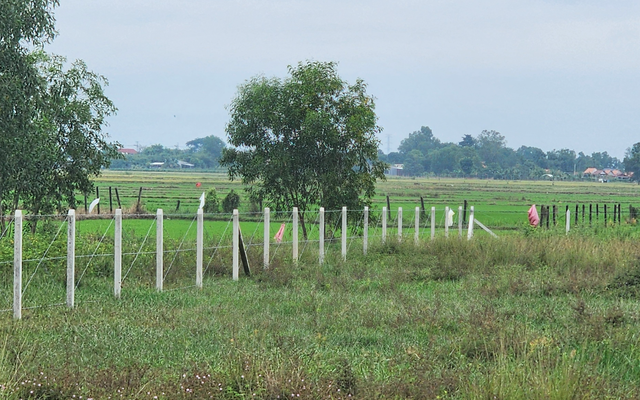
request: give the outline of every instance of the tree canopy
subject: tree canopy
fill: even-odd
[[[632,180],[640,183],[640,142],[634,144],[631,148],[627,149],[627,150],[624,160],[625,171],[633,173]]]
[[[93,186],[90,177],[100,173],[101,168],[108,166],[111,159],[118,157],[117,143],[110,143],[102,129],[106,124],[106,118],[116,112],[115,105],[104,95],[103,88],[107,83],[105,78],[88,70],[84,62],[78,60],[66,68],[66,58],[46,54],[40,46],[54,39],[55,33],[53,10],[58,4],[58,0],[8,0],[0,2],[0,158],[0,215],[4,215],[4,210],[21,206],[32,212],[51,211],[60,201],[66,201],[71,207],[75,206],[75,191],[86,192]]]
[[[241,178],[252,198],[278,210],[289,210],[293,207],[298,207],[305,236],[304,215],[311,207],[322,206],[328,209],[337,209],[344,206],[354,209],[367,205],[374,194],[376,179],[384,179],[385,164],[378,159],[379,141],[375,135],[382,130],[377,124],[374,100],[366,91],[366,84],[359,79],[351,85],[338,76],[335,62],[308,61],[289,68],[289,76],[284,79],[256,76],[242,84],[230,106],[231,117],[226,129],[230,144],[235,147],[225,149],[220,164],[228,167],[231,180]]]

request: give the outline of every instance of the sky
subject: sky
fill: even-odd
[[[82,58],[92,70],[107,77],[109,84],[106,93],[119,109],[106,129],[111,139],[127,147],[159,145],[184,148],[189,140],[214,134],[226,141],[225,126],[229,119],[227,107],[244,81],[257,75],[286,78],[288,66],[307,60],[338,62],[338,73],[350,83],[361,77],[368,85],[368,93],[376,97],[376,110],[381,128],[380,147],[384,152],[395,151],[402,140],[422,126],[429,126],[436,137],[445,142],[459,142],[466,133],[475,137],[484,130],[497,130],[506,137],[508,147],[535,146],[545,151],[566,148],[587,154],[604,150],[622,160],[625,150],[640,140],[640,2],[634,0],[257,0],[61,0],[54,13],[59,36],[45,49],[73,60]]]

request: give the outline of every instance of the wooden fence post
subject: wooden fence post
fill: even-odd
[[[67,280],[66,278],[67,292],[66,301],[67,307],[72,308],[74,307],[75,275],[75,210],[71,208],[68,212],[67,223],[68,223],[67,236]]]
[[[579,208],[578,204],[576,204],[575,209],[575,216],[574,225],[576,225],[578,224]]]
[[[163,291],[163,257],[164,253],[163,238],[163,209],[157,209],[156,222],[156,291]]]
[[[555,227],[557,224],[557,213],[558,215],[557,205],[554,204],[552,207],[553,217],[553,226]]]
[[[593,225],[592,224],[592,218],[593,204],[589,204],[589,226]]]
[[[122,208],[120,199],[118,189],[116,186],[115,190],[116,198],[118,206],[118,208]]]
[[[22,210],[16,210],[14,220],[14,290],[13,313],[14,319],[20,320],[22,316],[22,260],[23,262],[22,256],[23,244],[22,240],[23,220]]]
[[[109,191],[109,204],[110,214],[113,214],[113,210],[112,193],[112,187],[110,186],[108,187]]]
[[[468,204],[467,200],[464,200],[463,220],[463,224],[466,224],[467,218],[467,208]]]
[[[122,258],[122,209],[116,209],[115,214],[114,244],[114,293],[115,297],[119,299],[121,296],[122,278],[121,280]]]
[[[269,266],[270,258],[269,252],[270,254],[270,208],[266,207],[268,208],[264,208],[264,224],[263,231],[264,235],[263,244],[263,268],[268,270]]]

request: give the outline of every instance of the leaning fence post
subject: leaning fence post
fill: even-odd
[[[203,226],[203,209],[198,207],[197,214],[197,226],[196,249],[196,288],[202,288],[203,286]]]
[[[293,216],[292,221],[293,219],[292,240],[292,256],[294,261],[298,261],[298,220],[299,216],[298,213],[298,209],[297,207],[293,207]]]
[[[121,296],[121,279],[122,257],[122,209],[116,209],[115,212],[114,245],[114,293],[115,297],[119,299]]]
[[[67,244],[67,293],[66,301],[67,307],[72,308],[74,307],[75,273],[75,210],[71,208],[68,212],[68,221]]]
[[[164,253],[163,236],[163,209],[157,209],[156,224],[156,291],[163,291],[163,257]]]
[[[263,253],[263,268],[265,269],[269,268],[269,262],[270,240],[270,208],[266,207],[264,210],[264,230]]]
[[[568,208],[566,211],[566,233],[569,233],[570,229],[570,211]]]
[[[22,210],[15,210],[14,231],[14,300],[13,309],[14,319],[21,319],[22,313],[21,314],[22,306],[22,233],[23,223]]]
[[[398,210],[397,218],[398,220],[398,241],[401,242],[402,240],[402,226],[403,222],[402,211],[402,207],[399,207]]]
[[[463,223],[462,206],[459,206],[458,209],[458,228],[459,238],[463,237],[462,236]]]
[[[232,245],[232,278],[235,282],[239,280],[239,214],[237,209],[233,209],[233,222]]]
[[[320,207],[319,212],[319,263],[321,266],[324,262],[325,252],[325,211],[324,207]]]
[[[414,232],[414,244],[418,246],[419,240],[420,219],[420,207],[416,207],[415,210],[415,218],[414,227],[415,225]]]
[[[470,212],[468,228],[467,239],[469,240],[473,237],[474,219],[474,206],[471,206],[470,208]]]
[[[435,237],[435,213],[436,211],[435,207],[432,207],[431,210],[431,239],[432,241]]]
[[[448,223],[449,217],[449,211],[450,209],[447,205],[445,208],[445,238],[448,238],[449,234],[449,227]]]
[[[341,234],[342,254],[343,260],[346,260],[347,252],[347,207],[343,205],[342,210],[342,229]]]
[[[386,240],[387,226],[387,207],[383,207],[382,210],[382,233],[381,231],[382,236],[382,240],[383,244]]]
[[[363,254],[365,255],[367,254],[368,246],[368,241],[369,211],[369,207],[365,205],[364,209],[363,220]]]

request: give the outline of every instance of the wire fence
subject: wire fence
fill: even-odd
[[[424,208],[419,206],[394,209],[332,210],[285,211],[221,214],[163,214],[160,210],[155,214],[123,214],[117,209],[115,214],[98,218],[81,214],[34,216],[17,215],[4,219],[0,233],[0,267],[4,272],[0,281],[0,312],[14,312],[14,317],[20,317],[21,310],[61,305],[74,306],[75,290],[84,301],[90,301],[89,293],[106,280],[113,279],[114,295],[119,298],[121,289],[131,284],[154,287],[159,291],[201,287],[203,276],[238,277],[241,261],[246,270],[268,268],[276,263],[304,260],[321,264],[329,253],[339,254],[346,259],[349,254],[366,253],[369,245],[394,240],[417,242],[446,236],[466,238],[486,234],[497,237],[528,226],[527,207],[511,208],[438,207]],[[620,204],[538,206],[541,215],[540,228],[566,233],[575,228],[599,226],[612,228],[634,218],[632,206],[624,213]]]

